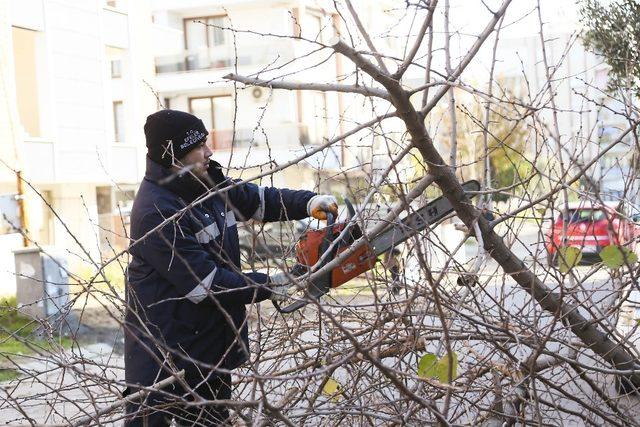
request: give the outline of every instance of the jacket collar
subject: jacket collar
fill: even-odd
[[[166,168],[152,160],[147,155],[146,162],[146,166],[145,179],[155,183],[166,188],[191,202],[212,188],[209,186],[197,179],[191,174],[177,175],[168,168]],[[230,184],[231,180],[223,174],[221,165],[217,161],[210,160],[208,171],[213,189],[223,188]]]
[[[152,160],[147,156],[146,159],[146,164],[145,179],[157,183],[171,175],[171,171]]]

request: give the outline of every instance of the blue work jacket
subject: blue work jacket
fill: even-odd
[[[202,372],[215,372],[215,368],[233,369],[245,362],[249,355],[248,329],[245,305],[269,298],[268,275],[257,272],[244,273],[240,271],[240,251],[237,222],[242,220],[277,221],[307,218],[307,202],[316,194],[310,191],[268,188],[249,183],[240,184],[224,176],[218,163],[211,162],[208,170],[211,181],[206,187],[189,175],[172,178],[172,172],[147,158],[147,171],[135,199],[131,214],[131,261],[127,269],[125,329],[125,377],[128,384],[150,385],[165,377],[171,364],[179,369],[185,369],[187,381],[201,377]],[[209,189],[220,190],[202,202],[197,202]],[[195,201],[194,206],[184,209]]]

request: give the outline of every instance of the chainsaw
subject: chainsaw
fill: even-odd
[[[307,298],[298,300],[284,307],[274,300],[273,304],[280,313],[292,313],[322,295],[373,268],[379,256],[394,249],[398,245],[441,220],[453,211],[453,207],[445,197],[441,196],[403,218],[392,222],[368,242],[357,249],[335,268],[323,274],[309,285]],[[333,214],[327,213],[327,228],[306,231],[300,238],[296,244],[295,250],[297,263],[289,273],[294,276],[302,276],[324,256],[322,263],[318,266],[318,270],[346,250],[357,240],[363,236],[362,230],[354,223],[338,242],[335,242],[350,221],[336,223]],[[479,181],[471,180],[463,183],[463,188],[472,198],[480,188]],[[345,198],[350,220],[355,214],[355,210],[349,200]],[[324,255],[331,247],[331,255]]]

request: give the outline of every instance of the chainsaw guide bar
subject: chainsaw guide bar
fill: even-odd
[[[377,235],[372,241],[370,245],[373,251],[376,255],[380,255],[390,250],[394,247],[447,216],[453,211],[451,204],[444,196],[440,196],[418,210],[408,215],[401,220],[390,224],[389,228]],[[478,181],[473,180],[463,183],[464,192],[476,192],[480,190],[480,185]]]

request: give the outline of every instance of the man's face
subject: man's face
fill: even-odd
[[[209,165],[209,157],[213,154],[206,141],[203,141],[195,148],[190,151],[178,161],[180,166],[173,166],[174,169],[178,170],[182,167],[193,165],[194,167],[191,171],[199,178],[205,178],[207,174],[207,169]]]

